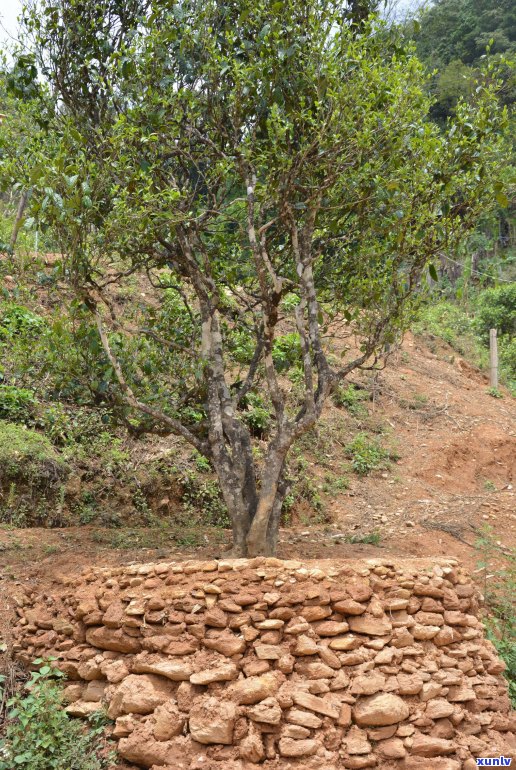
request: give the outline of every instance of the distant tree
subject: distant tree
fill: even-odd
[[[442,68],[454,60],[459,60],[468,65],[477,65],[481,57],[485,55],[486,48],[492,39],[491,49],[493,54],[513,54],[516,50],[516,8],[513,0],[437,0],[430,5],[425,5],[420,18],[421,28],[417,43],[420,55],[430,66]]]
[[[443,135],[427,119],[429,104],[422,68],[412,51],[371,23],[350,24],[348,5],[337,0],[252,0],[189,0],[134,6],[132,17],[123,16],[119,0],[44,0],[28,14],[27,25],[54,101],[50,133],[54,140],[39,153],[34,145],[32,215],[56,237],[63,254],[62,280],[76,293],[76,304],[95,319],[103,350],[111,366],[110,388],[117,389],[132,422],[141,421],[146,429],[178,434],[208,458],[216,471],[233,526],[234,553],[252,555],[275,552],[282,504],[286,491],[286,460],[292,444],[315,424],[331,391],[354,369],[375,366],[382,349],[409,320],[430,261],[444,249],[453,250],[493,198],[505,115],[497,106],[495,74],[479,83],[474,103],[458,106],[455,120]],[[351,344],[341,359],[332,354],[331,335],[336,328],[345,329]],[[259,432],[248,411],[258,401],[268,415]]]

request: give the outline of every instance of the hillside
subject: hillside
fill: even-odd
[[[330,403],[317,430],[308,436],[295,453],[301,479],[296,482],[297,498],[288,515],[288,525],[281,528],[280,557],[355,557],[372,555],[415,556],[453,556],[473,568],[480,557],[474,546],[482,528],[489,525],[494,539],[508,549],[515,546],[514,479],[516,460],[516,430],[513,399],[506,393],[503,399],[489,396],[486,377],[440,340],[408,336],[373,383],[363,379],[367,399],[340,408]],[[86,564],[104,565],[165,556],[172,558],[217,553],[222,556],[229,542],[229,531],[201,522],[194,532],[188,524],[188,505],[167,491],[170,476],[146,478],[146,471],[157,457],[172,455],[179,466],[187,454],[177,438],[136,440],[126,439],[116,446],[124,458],[124,475],[111,483],[122,487],[137,479],[151,519],[147,527],[127,514],[116,526],[102,526],[102,519],[79,526],[72,519],[66,528],[18,528],[13,523],[0,527],[3,578],[45,581],[60,572],[72,573]],[[385,465],[363,476],[353,472],[348,445],[357,431],[398,459],[385,461]],[[89,471],[82,483],[73,473],[67,488],[80,487],[84,499],[98,482]],[[203,495],[195,498],[196,516],[203,513]],[[122,491],[116,490],[110,504],[114,506]],[[211,510],[213,499],[205,497],[204,506]]]

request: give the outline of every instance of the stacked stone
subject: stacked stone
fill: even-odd
[[[478,618],[479,597],[467,574],[453,561],[369,561],[305,563],[264,558],[259,559],[150,564],[85,572],[79,580],[66,578],[52,596],[38,597],[20,589],[15,599],[19,621],[15,630],[15,651],[25,663],[50,654],[71,682],[64,691],[70,715],[86,716],[105,705],[114,725],[120,755],[137,766],[159,770],[247,770],[259,764],[266,768],[380,768],[384,770],[468,770],[477,766],[473,757],[508,755],[516,723],[511,713],[503,667]]]

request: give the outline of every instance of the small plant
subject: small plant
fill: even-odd
[[[192,457],[192,458],[197,470],[201,473],[211,473],[212,469],[209,459],[202,455],[198,452],[195,452]]]
[[[495,387],[491,387],[486,390],[486,393],[492,397],[497,399],[501,399],[503,398],[503,394],[502,393],[498,388]]]
[[[505,675],[509,685],[509,693],[513,706],[516,707],[516,613],[514,603],[514,597],[516,593],[516,551],[502,548],[494,538],[493,530],[487,525],[482,528],[475,545],[479,559],[478,564],[482,581],[482,587],[487,614],[484,620],[488,637],[493,643],[506,665]]]
[[[102,770],[106,765],[97,754],[100,742],[97,721],[94,733],[88,731],[80,722],[72,720],[64,710],[58,681],[63,675],[47,663],[39,659],[34,662],[40,665],[39,669],[32,674],[24,689],[8,701],[7,718],[0,742],[0,770],[94,770]]]
[[[485,480],[484,485],[484,489],[489,492],[496,492],[497,490],[496,485],[490,480]]]
[[[10,303],[0,304],[0,338],[8,338],[16,334],[20,334],[24,336],[35,336],[43,330],[45,323],[42,318],[35,314],[26,307]]]
[[[360,432],[355,437],[345,448],[347,455],[351,460],[352,467],[355,472],[360,475],[366,475],[375,470],[386,467],[387,461],[395,457],[382,447],[376,439],[370,439],[364,432]]]
[[[0,504],[0,519],[14,523],[22,515],[27,514],[27,523],[36,523],[46,525],[56,525],[62,521],[63,484],[70,470],[46,437],[32,430],[16,424],[0,421],[0,491],[3,495]]]
[[[345,407],[349,413],[356,417],[362,417],[367,415],[367,409],[363,402],[369,400],[370,396],[368,391],[359,389],[351,383],[347,388],[338,387],[333,394],[333,401],[336,407]]]
[[[368,544],[376,546],[380,545],[381,539],[381,535],[378,530],[374,530],[373,532],[362,535],[352,535],[345,538],[345,542],[352,544]]]
[[[301,359],[301,344],[300,337],[298,333],[293,332],[288,334],[282,335],[277,337],[274,343],[272,354],[274,365],[278,372],[282,372],[286,371],[297,364]]]
[[[329,495],[336,495],[349,489],[350,484],[349,479],[345,476],[338,476],[329,472],[325,477],[323,487],[324,492]]]
[[[6,385],[0,385],[0,418],[14,423],[33,424],[38,403],[32,391],[22,388]]]
[[[216,526],[226,528],[230,526],[226,505],[223,500],[219,484],[216,480],[200,480],[194,471],[188,470],[180,478],[182,490],[182,500],[184,507],[188,513],[197,515],[201,524]]]
[[[254,435],[260,438],[266,435],[270,425],[271,419],[271,414],[265,403],[263,398],[258,393],[250,392],[246,399],[246,404],[247,410],[244,414],[244,419]]]

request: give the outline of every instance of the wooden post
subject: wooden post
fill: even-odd
[[[498,388],[498,358],[497,335],[497,329],[490,329],[490,386],[493,388]]]

